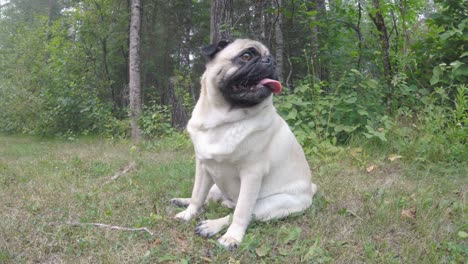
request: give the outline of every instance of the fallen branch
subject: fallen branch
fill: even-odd
[[[71,222],[67,222],[67,224],[74,227],[79,226],[92,226],[109,229],[114,230],[133,231],[142,231],[146,232],[152,236],[154,236],[154,233],[150,231],[147,227],[137,228],[129,228],[125,227],[115,226],[99,223],[87,223]]]
[[[346,209],[346,212],[355,217],[359,219],[360,220],[364,220],[354,212],[350,210]]]
[[[107,182],[108,183],[112,181],[116,180],[123,175],[134,169],[136,167],[136,163],[135,162],[131,162],[124,167],[119,170],[115,175],[110,178]]]

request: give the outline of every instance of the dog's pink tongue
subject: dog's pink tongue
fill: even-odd
[[[265,78],[266,79],[262,79],[259,83],[262,85],[268,86],[272,91],[275,94],[279,93],[281,90],[281,83],[279,81],[271,79]]]

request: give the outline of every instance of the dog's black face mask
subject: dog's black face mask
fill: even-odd
[[[221,82],[219,88],[225,99],[228,102],[234,107],[250,107],[258,104],[271,95],[271,93],[279,93],[281,86],[278,80],[276,69],[276,63],[274,59],[271,55],[263,56],[254,48],[248,48],[235,56],[232,60],[233,65],[239,67],[236,72]],[[215,53],[210,55],[214,57],[215,54],[230,43],[222,43],[220,46],[219,42],[217,48],[211,45],[211,50]]]
[[[233,59],[233,64],[239,66],[238,70],[221,84],[221,91],[226,100],[234,106],[245,107],[253,106],[261,102],[272,94],[272,88],[266,84],[263,80],[277,80],[278,78],[276,71],[276,64],[273,57],[270,55],[262,57],[255,49],[251,48],[243,51],[234,58]]]

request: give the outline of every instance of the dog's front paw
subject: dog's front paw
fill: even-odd
[[[225,234],[220,239],[219,237],[218,241],[222,246],[228,250],[233,250],[238,249],[239,245],[240,245],[240,241],[239,241],[232,237]]]
[[[170,200],[169,203],[178,207],[187,207],[190,203],[190,198],[174,198]]]
[[[187,209],[175,215],[175,219],[182,221],[188,221],[195,217],[198,213],[198,212],[189,208],[187,208]]]
[[[218,233],[219,232],[229,224],[229,220],[230,216],[229,215],[227,216],[222,218],[202,221],[198,223],[195,229],[195,233],[203,237],[210,237]]]
[[[195,233],[200,236],[203,237],[210,237],[217,233],[210,225],[207,219],[206,221],[202,221],[197,224],[195,228]]]

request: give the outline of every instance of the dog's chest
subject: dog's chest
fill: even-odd
[[[250,137],[252,137],[255,131],[252,127],[245,124],[245,122],[234,122],[236,123],[227,124],[214,128],[206,130],[189,130],[194,145],[196,157],[200,160],[214,160],[218,162],[227,161],[235,161],[242,158],[242,156],[246,154],[242,145],[248,142]]]
[[[214,160],[208,160],[201,163],[208,174],[221,191],[225,197],[234,202],[236,201],[239,194],[240,187],[240,183],[239,164],[235,164],[224,162],[218,162]]]

